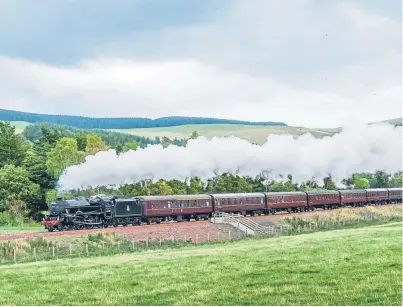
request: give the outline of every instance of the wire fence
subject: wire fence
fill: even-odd
[[[31,262],[45,260],[112,255],[137,252],[139,253],[151,250],[166,249],[176,249],[184,247],[237,241],[249,238],[264,238],[286,236],[344,228],[367,226],[392,222],[402,222],[402,210],[396,210],[384,212],[370,212],[366,210],[357,214],[345,216],[335,215],[328,217],[321,217],[317,216],[307,219],[293,217],[286,219],[288,226],[281,231],[255,236],[248,235],[234,227],[217,226],[221,231],[202,231],[168,236],[161,234],[153,237],[143,238],[136,237],[136,234],[120,236],[113,232],[102,232],[81,237],[70,237],[46,239],[41,237],[4,242],[0,242],[0,264],[7,264]]]
[[[82,238],[58,240],[57,239],[47,240],[42,237],[31,239],[16,240],[0,243],[1,254],[0,259],[1,264],[21,263],[46,260],[81,257],[102,256],[120,254],[134,252],[142,252],[150,250],[167,249],[174,249],[186,246],[194,246],[235,241],[243,239],[248,235],[242,234],[235,230],[226,232],[195,233],[190,236],[174,236],[155,238],[148,238],[141,240],[119,237],[114,233],[107,233],[89,234],[87,238]]]

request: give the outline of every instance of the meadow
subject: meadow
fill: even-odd
[[[402,297],[402,222],[350,229],[345,229],[271,238],[249,239],[212,245],[189,246],[178,249],[147,250],[127,254],[99,257],[76,258],[0,266],[1,305],[401,305]]]
[[[256,144],[263,144],[269,135],[290,135],[295,137],[308,133],[312,134],[315,138],[320,138],[328,136],[332,136],[336,133],[340,132],[341,128],[310,128],[291,126],[262,126],[252,125],[230,124],[201,124],[197,125],[186,125],[169,127],[151,128],[125,129],[103,129],[106,131],[112,131],[151,138],[160,137],[167,137],[170,139],[180,139],[189,138],[194,130],[199,134],[208,138],[217,137],[222,137],[235,136],[249,141]],[[10,122],[16,127],[16,132],[20,133],[31,123],[20,121],[14,121]],[[397,119],[386,120],[380,122],[388,122],[393,125],[401,125],[402,118],[395,118]]]
[[[270,134],[299,136],[309,132],[316,137],[330,136],[339,131],[338,129],[312,129],[300,127],[282,126],[260,126],[246,125],[224,124],[206,124],[204,125],[187,125],[171,127],[136,129],[114,129],[113,131],[153,138],[157,136],[161,137],[165,136],[171,139],[178,138],[178,139],[189,138],[194,130],[199,133],[197,134],[210,138],[215,137],[235,136],[257,144],[263,144]]]

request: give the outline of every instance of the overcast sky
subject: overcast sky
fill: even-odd
[[[368,122],[399,117],[402,113],[401,96],[402,41],[401,36],[401,0],[382,1],[376,0],[355,1],[295,0],[284,1],[270,0],[135,0],[0,0],[0,108],[4,108],[40,113],[79,115],[101,117],[133,117],[190,116],[216,117],[257,121],[282,121],[288,124],[310,127],[336,127],[351,119]]]

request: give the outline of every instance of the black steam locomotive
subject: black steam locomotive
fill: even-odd
[[[49,208],[50,214],[44,218],[42,223],[48,231],[59,230],[76,230],[81,229],[104,228],[111,226],[117,227],[119,225],[134,225],[142,223],[142,210],[137,199],[133,198],[122,198],[114,197],[96,196],[87,199],[83,197],[79,197],[69,200],[64,200],[60,198],[50,204]]]

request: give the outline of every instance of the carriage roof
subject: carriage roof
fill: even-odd
[[[162,195],[156,196],[138,196],[135,198],[147,201],[158,200],[165,200],[169,201],[178,200],[194,200],[201,199],[199,200],[207,199],[211,199],[211,196],[207,194],[191,194],[187,195],[170,195],[160,196]]]

